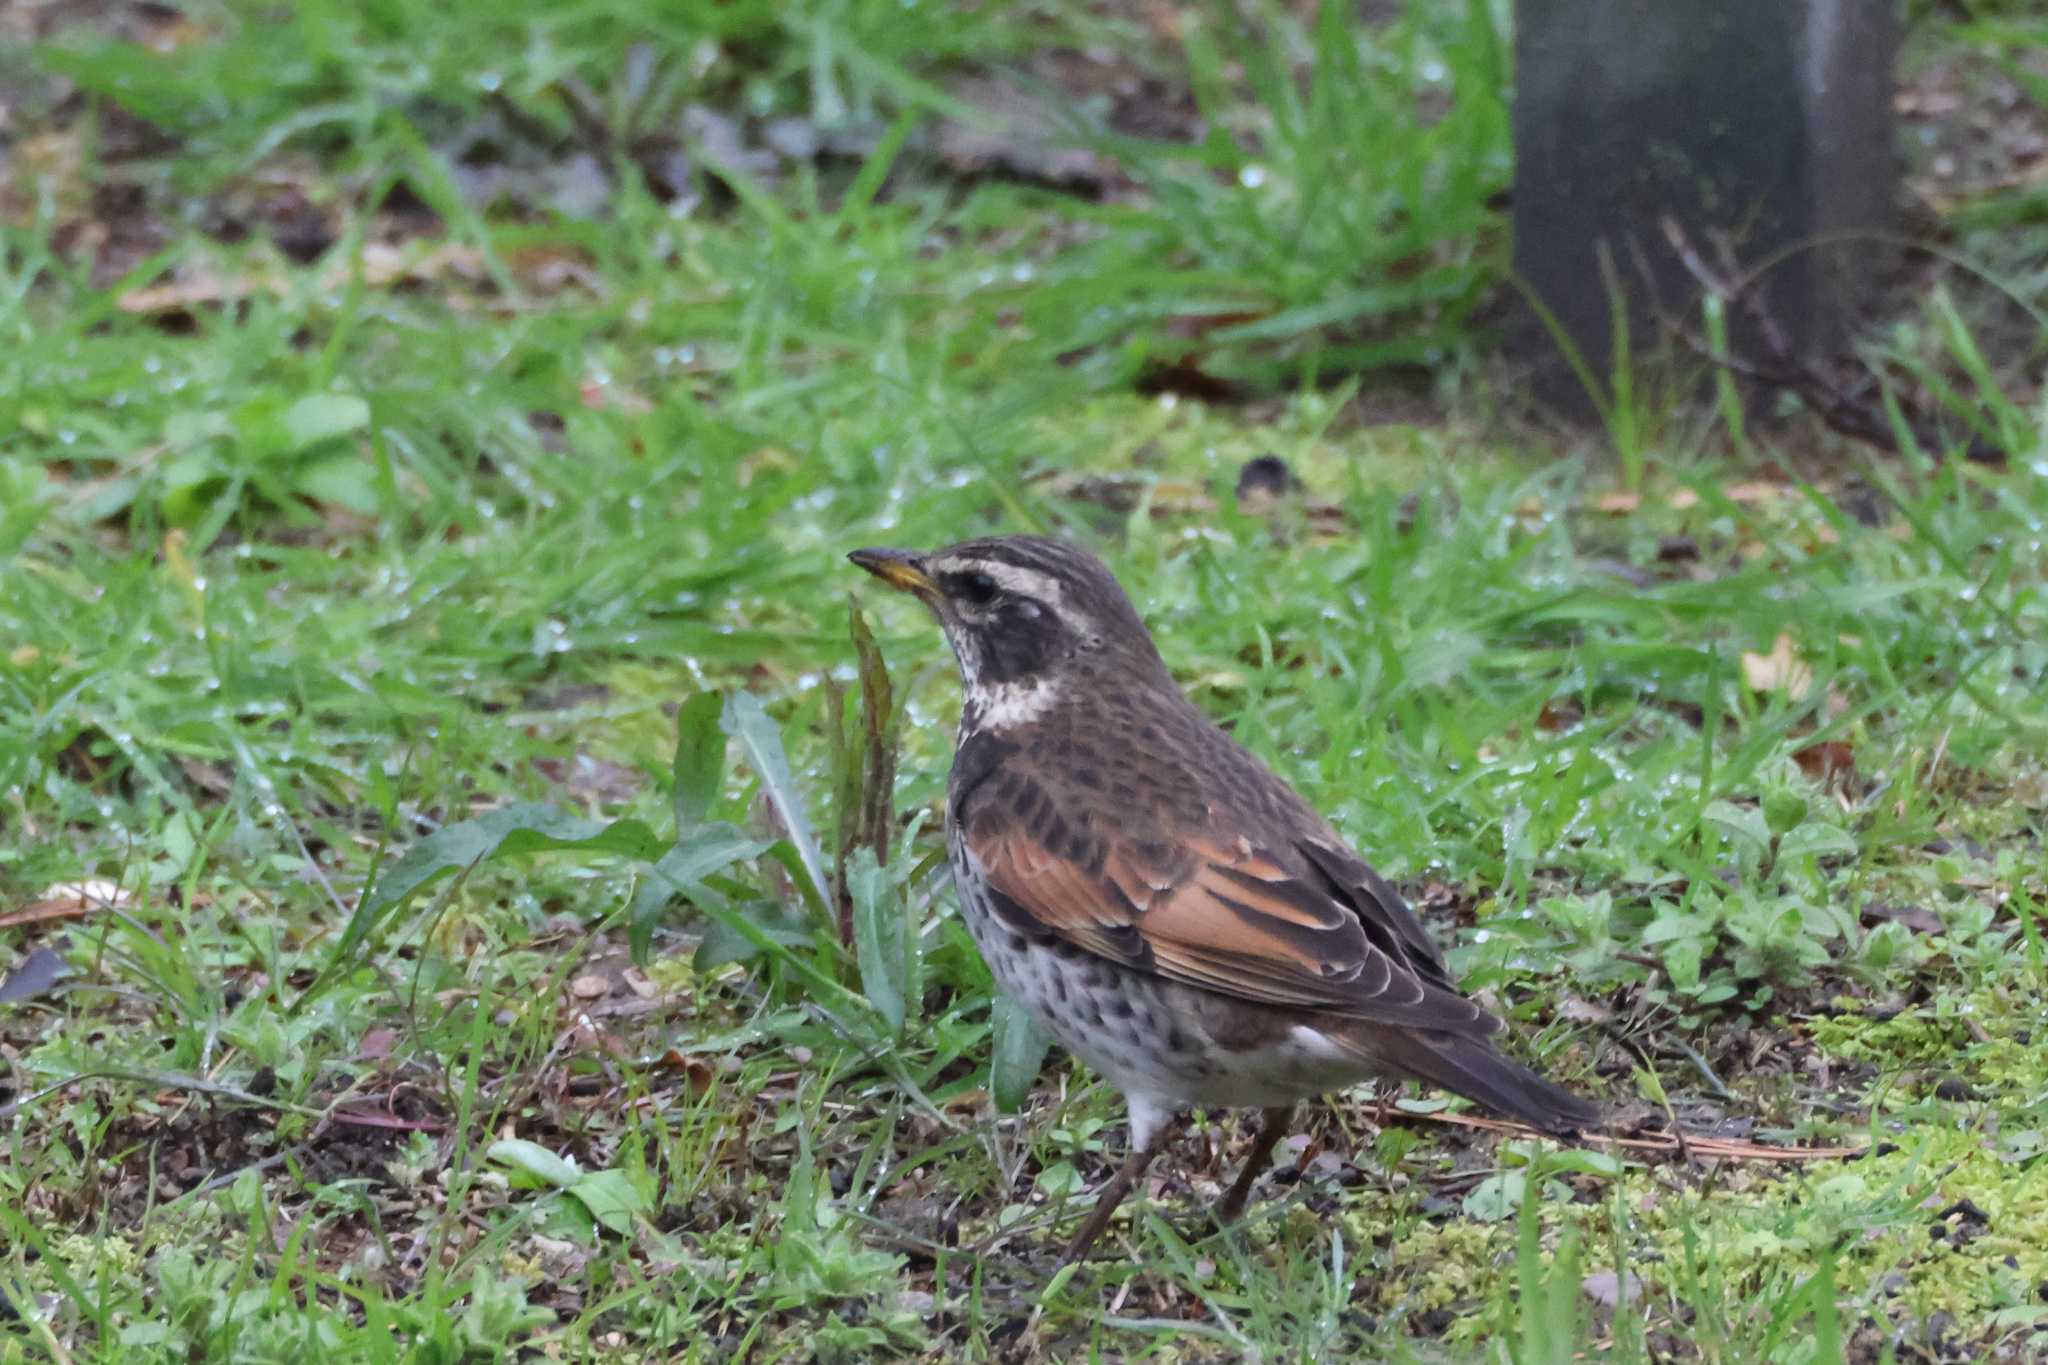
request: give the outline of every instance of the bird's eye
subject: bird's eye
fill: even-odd
[[[992,577],[985,573],[976,572],[965,575],[959,582],[957,596],[969,606],[986,606],[994,600],[998,592],[998,585]]]

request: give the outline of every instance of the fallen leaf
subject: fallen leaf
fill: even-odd
[[[421,250],[413,243],[403,246],[379,242],[365,242],[359,257],[363,282],[375,288],[401,284],[427,284],[451,274],[472,281],[488,279],[483,254],[474,247],[459,243],[443,242]],[[347,266],[345,261],[323,272],[323,282],[331,287],[348,283]]]
[[[578,976],[569,983],[570,994],[579,999],[588,1000],[602,998],[610,992],[610,981],[601,974],[591,973]]]
[[[692,1091],[699,1095],[708,1092],[716,1079],[716,1069],[711,1062],[700,1056],[685,1054],[674,1048],[669,1048],[658,1061],[663,1069],[681,1072]]]
[[[1826,781],[1838,776],[1851,777],[1855,776],[1854,750],[1847,741],[1831,740],[1808,745],[1796,751],[1793,756],[1796,763],[1809,778],[1816,781]]]
[[[1926,935],[1938,935],[1946,932],[1946,926],[1940,918],[1924,906],[1913,904],[1868,903],[1861,909],[1859,919],[1864,926],[1871,927],[1885,923],[1897,923],[1917,934]]]
[[[645,775],[637,769],[584,753],[578,753],[571,758],[537,757],[531,760],[532,767],[552,782],[574,795],[601,805],[620,805],[636,795],[645,785]]]
[[[1115,163],[1083,144],[1053,98],[1030,89],[1020,81],[1001,75],[965,75],[955,78],[948,93],[958,102],[975,108],[982,117],[972,122],[943,120],[935,138],[938,155],[955,173],[972,175],[997,174],[1054,187],[1097,193],[1116,175]]]
[[[1799,656],[1789,633],[1780,633],[1768,653],[1745,651],[1741,656],[1741,666],[1746,683],[1755,692],[1783,692],[1792,700],[1802,700],[1810,691],[1814,681],[1812,668]]]
[[[616,1059],[624,1059],[630,1055],[630,1050],[622,1039],[615,1034],[601,1028],[585,1016],[579,1015],[574,1023],[562,1032],[557,1041],[557,1049],[563,1052],[578,1053],[596,1052]],[[560,1079],[565,1082],[568,1078],[566,1072]]]
[[[390,1056],[398,1036],[397,1030],[387,1027],[377,1027],[369,1030],[364,1034],[358,1049],[357,1057],[364,1060],[380,1060]]]
[[[261,290],[284,293],[282,285],[275,277],[251,274],[223,275],[202,264],[187,267],[179,278],[169,283],[136,288],[122,293],[116,304],[125,313],[147,316],[186,311],[196,306],[239,301]]]
[[[0,915],[0,928],[79,917],[112,909],[125,909],[133,904],[133,896],[113,880],[89,879],[81,881],[55,884],[47,888],[38,899],[17,910]]]
[[[358,270],[365,285],[382,288],[427,284],[451,276],[478,283],[488,279],[482,255],[475,248],[455,243],[397,245],[368,241],[354,258],[330,261],[317,273],[320,287],[331,292],[351,285]],[[237,303],[258,293],[289,295],[298,276],[274,268],[225,275],[202,261],[183,266],[171,281],[132,289],[121,295],[116,304],[125,313],[147,316],[186,311],[198,306]],[[535,286],[546,289],[559,285],[543,268],[536,273]]]
[[[1697,505],[1700,500],[1698,493],[1690,488],[1680,488],[1672,493],[1667,500],[1667,506],[1674,510],[1685,510]]]
[[[1050,495],[1093,503],[1120,513],[1128,513],[1144,502],[1155,517],[1210,514],[1216,505],[1200,485],[1188,480],[1124,474],[1099,475],[1064,473],[1043,480],[1043,490]]]
[[[1599,1271],[1585,1276],[1581,1283],[1582,1292],[1596,1303],[1611,1310],[1624,1302],[1632,1303],[1642,1295],[1642,1280],[1632,1273],[1620,1274],[1614,1271]]]
[[[71,974],[71,968],[62,956],[48,947],[36,947],[0,983],[0,1004],[21,1003],[49,993],[61,979]]]
[[[581,247],[548,243],[512,251],[508,263],[531,289],[540,293],[552,294],[573,286],[599,297],[605,295],[604,280],[596,268],[594,258]]]
[[[1568,996],[1559,1004],[1554,1012],[1558,1017],[1570,1022],[1600,1024],[1612,1021],[1615,1012],[1607,1006],[1576,996]]]
[[[1612,514],[1622,514],[1636,511],[1640,507],[1642,499],[1640,493],[1622,490],[1617,490],[1602,495],[1595,502],[1595,509]]]

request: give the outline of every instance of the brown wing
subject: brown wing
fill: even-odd
[[[1075,839],[1070,831],[1046,831],[1068,856],[1057,854],[1033,832],[971,823],[963,833],[969,851],[984,871],[999,915],[1015,930],[1053,934],[1105,959],[1257,1003],[1326,1009],[1377,1022],[1472,1035],[1496,1031],[1499,1021],[1458,994],[1433,943],[1398,895],[1349,851],[1316,839],[1282,850],[1261,849],[1242,835],[1232,837],[1213,811],[1209,830],[1165,845],[1145,844],[1114,834]]]

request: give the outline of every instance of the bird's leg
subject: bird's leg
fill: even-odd
[[[1090,1215],[1062,1253],[1058,1264],[1063,1265],[1079,1260],[1106,1227],[1111,1217],[1149,1165],[1166,1146],[1171,1132],[1171,1124],[1162,1123],[1141,1146],[1136,1146],[1099,1194]]]
[[[1256,1180],[1266,1167],[1273,1149],[1288,1128],[1293,1114],[1293,1105],[1264,1108],[1261,1112],[1261,1125],[1251,1150],[1238,1177],[1215,1210],[1218,1223],[1226,1226],[1236,1221],[1243,1211]]]

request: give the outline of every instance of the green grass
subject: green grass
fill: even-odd
[[[85,115],[40,114],[0,248],[0,906],[0,973],[48,948],[70,975],[0,1011],[0,1361],[206,1359],[985,1358],[1035,1345],[1055,1357],[1809,1361],[2025,1356],[2047,1349],[2048,1073],[2039,1046],[2048,762],[2047,476],[2037,445],[2002,468],[1841,448],[1807,427],[1661,409],[1630,414],[1641,505],[1614,502],[1615,462],[1503,417],[1475,315],[1504,286],[1502,29],[1484,4],[1354,28],[1343,11],[1188,11],[1178,53],[1141,25],[1058,6],[985,14],[858,3],[686,7],[671,21],[608,4],[515,6],[491,24],[413,4],[200,7],[169,57],[68,34],[31,59],[84,85]],[[1117,1099],[1057,1056],[1004,1116],[1036,1053],[999,1018],[946,884],[936,822],[958,693],[935,630],[842,561],[848,548],[1050,527],[1098,548],[1133,592],[1177,677],[1416,898],[1469,986],[1516,1019],[1515,1047],[1604,1101],[1774,1143],[1868,1146],[1857,1161],[1708,1165],[1526,1145],[1411,1116],[1380,1126],[1369,1091],[1334,1097],[1233,1236],[1200,1220],[1249,1135],[1208,1115],[1108,1239],[1131,1255],[1051,1279],[1051,1254],[1124,1147]],[[518,110],[564,129],[563,79],[618,93],[617,127],[660,130],[690,103],[810,119],[881,141],[873,159],[721,175],[678,214],[625,165],[596,217],[470,203],[444,154],[494,103],[484,73]],[[1207,140],[1152,146],[1074,119],[1136,187],[1098,202],[944,171],[929,141],[951,70],[1064,42],[1100,44],[1195,93]],[[1885,344],[1949,388],[1950,423],[2023,449],[2043,425],[2025,370],[1941,295]],[[204,208],[282,174],[334,212],[339,242],[313,265],[207,234]],[[862,775],[862,683],[849,602],[869,615],[893,683],[901,738],[885,801]],[[139,183],[162,234],[109,278],[76,253],[94,187]],[[402,185],[442,219],[404,283],[371,269]],[[1428,420],[1361,421],[1377,366],[1433,370]],[[1254,515],[1230,495],[1245,460],[1285,458],[1310,498]],[[141,163],[95,150],[117,103],[187,139]],[[1263,396],[1235,408],[1131,391],[1179,363]],[[123,309],[129,290],[169,282],[196,292],[169,315]],[[2041,286],[1980,231],[1972,243],[2033,308]],[[845,885],[860,942],[842,947],[824,897]]]

